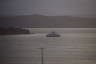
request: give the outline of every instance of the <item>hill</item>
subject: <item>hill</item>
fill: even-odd
[[[96,28],[96,18],[87,18],[79,17],[65,16],[50,16],[36,15],[27,15],[23,16],[12,16],[0,17],[1,22],[0,20],[0,26],[7,27],[14,26],[12,27],[16,27],[31,28]]]

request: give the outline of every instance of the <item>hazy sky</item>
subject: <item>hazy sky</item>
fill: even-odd
[[[18,15],[25,15],[38,14],[45,15],[49,15],[53,16],[54,15],[66,15],[81,16],[96,16],[96,7],[95,9],[96,0],[0,0],[0,4],[2,8],[1,8],[0,12],[1,10],[0,15],[2,16],[3,14],[3,16]]]

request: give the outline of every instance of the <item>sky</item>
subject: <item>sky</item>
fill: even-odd
[[[1,8],[0,12],[0,16],[13,16],[22,15],[26,15],[39,14],[49,16],[63,16],[61,15],[65,16],[63,15],[79,16],[85,16],[92,17],[96,17],[96,7],[95,9],[96,0],[0,0],[0,4]]]

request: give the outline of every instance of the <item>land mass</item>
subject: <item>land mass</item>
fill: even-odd
[[[22,34],[30,34],[29,30],[21,28],[14,28],[12,27],[8,28],[4,28],[0,27],[0,35],[9,35]]]
[[[0,26],[5,27],[10,27],[11,26],[16,27],[31,28],[96,28],[96,18],[91,18],[83,17],[79,17],[65,16],[50,16],[36,15],[26,15],[24,16],[8,16],[0,17]]]

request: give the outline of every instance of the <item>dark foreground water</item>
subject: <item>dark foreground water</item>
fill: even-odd
[[[96,64],[96,33],[64,33],[66,34],[61,34],[61,37],[53,38],[52,37],[50,38],[45,37],[45,34],[39,34],[23,35],[18,35],[4,36],[0,36],[0,56],[2,57],[0,57],[2,61],[2,63],[0,63],[1,64],[41,64],[41,62],[40,49],[37,48],[45,48],[44,51],[44,64]]]

